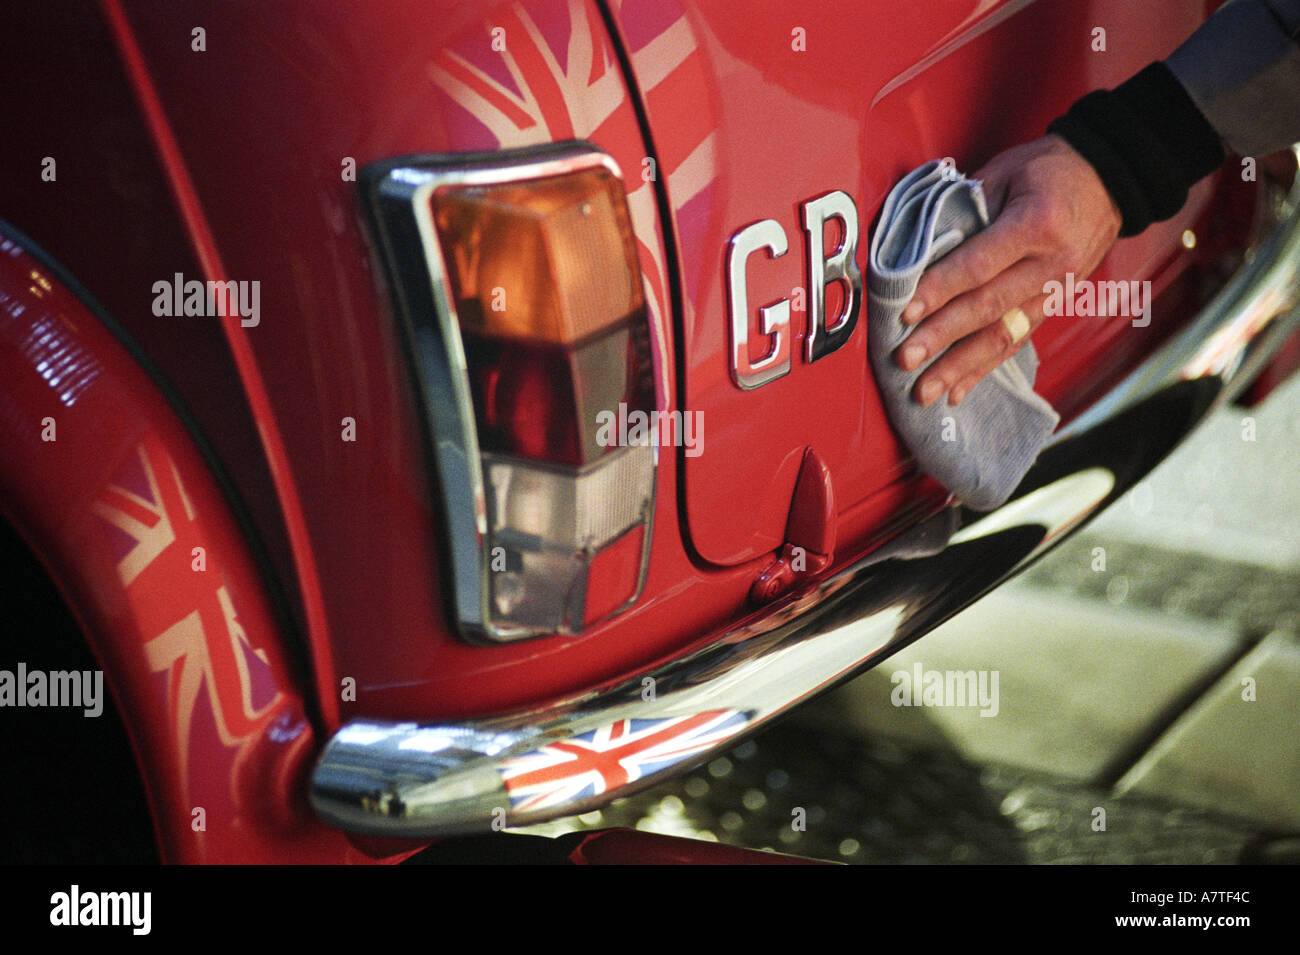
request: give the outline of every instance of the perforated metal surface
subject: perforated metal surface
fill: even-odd
[[[890,741],[809,734],[806,729],[786,722],[689,776],[583,817],[521,831],[554,835],[577,829],[629,827],[853,863],[1230,863],[1239,861],[1261,834],[1251,824],[1141,800],[1115,797],[1019,771],[979,767],[946,750],[911,750]]]
[[[1224,408],[1149,478],[1002,592],[1007,618],[983,640],[973,633],[914,647],[931,666],[994,666],[1002,670],[1007,729],[998,737],[976,717],[975,738],[950,720],[939,731],[884,737],[881,709],[889,710],[889,681],[877,671],[836,693],[859,695],[857,708],[828,697],[688,776],[582,817],[527,830],[542,833],[625,826],[854,863],[1211,863],[1300,861],[1300,837],[1272,806],[1300,801],[1300,776],[1293,777],[1294,733],[1258,734],[1250,706],[1266,707],[1282,726],[1294,726],[1300,710],[1300,689],[1286,664],[1251,671],[1267,691],[1255,702],[1207,710],[1195,727],[1180,718],[1239,680],[1233,665],[1267,642],[1284,664],[1300,653],[1300,484],[1295,477],[1300,451],[1300,381],[1292,381],[1261,409]],[[1054,711],[1057,734],[1071,734],[1097,750],[1094,770],[1059,777],[1014,730],[1027,692],[1040,700],[1095,698],[1096,706]],[[1198,734],[1232,742],[1232,756],[1216,755],[1218,776],[1234,780],[1231,793],[1206,772],[1194,794],[1171,787],[1150,754],[1196,769]],[[1117,713],[1103,734],[1095,721],[1118,707],[1125,692],[1172,701],[1122,721]],[[1048,670],[1006,636],[1015,626],[1032,632],[1038,652],[1063,653],[1071,665]],[[1118,663],[1141,669],[1127,680],[1116,679]],[[978,761],[967,756],[977,741],[989,756]],[[1079,623],[1104,619],[1106,635]],[[933,722],[924,710],[902,714]],[[1131,652],[1117,658],[1117,639]],[[1195,635],[1199,653],[1185,650]],[[1059,615],[1075,613],[1068,627]]]

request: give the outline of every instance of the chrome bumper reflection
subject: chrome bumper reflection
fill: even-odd
[[[868,667],[927,632],[1024,567],[1146,475],[1213,409],[1246,385],[1300,320],[1300,178],[1277,212],[1280,225],[1201,314],[1094,407],[1059,433],[1008,503],[987,515],[951,508],[835,576],[761,610],[702,650],[602,691],[508,716],[445,725],[354,720],[332,737],[311,778],[311,801],[324,820],[352,832],[422,838],[538,822],[587,810],[638,791],[724,750],[780,713]]]

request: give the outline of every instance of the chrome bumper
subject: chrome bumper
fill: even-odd
[[[806,698],[871,666],[947,619],[1024,567],[1146,475],[1212,410],[1247,384],[1300,321],[1300,183],[1300,176],[1275,213],[1280,224],[1204,311],[1092,408],[1061,431],[1007,504],[985,515],[951,507],[850,568],[762,610],[703,649],[607,689],[511,715],[451,724],[354,720],[338,731],[326,747],[313,773],[310,799],[323,820],[350,831],[396,837],[430,837],[539,822],[591,809],[645,788],[717,754]]]

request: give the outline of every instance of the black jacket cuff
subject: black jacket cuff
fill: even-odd
[[[1155,62],[1115,89],[1093,91],[1077,101],[1066,114],[1050,123],[1047,131],[1061,136],[1093,166],[1122,214],[1121,237],[1136,235],[1152,223],[1170,218],[1183,207],[1190,187],[1220,166],[1225,158],[1220,138],[1164,62]]]

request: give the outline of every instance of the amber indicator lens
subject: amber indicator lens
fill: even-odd
[[[433,194],[433,215],[463,332],[573,345],[640,312],[644,304],[634,236],[628,219],[622,183],[603,167],[593,167],[579,173],[491,185],[442,187]]]

